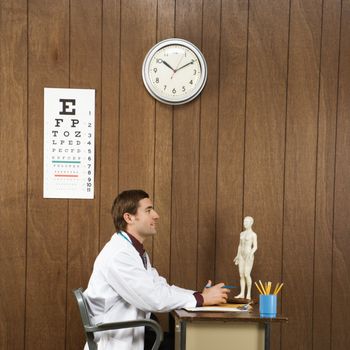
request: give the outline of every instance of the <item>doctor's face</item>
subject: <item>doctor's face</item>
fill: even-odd
[[[132,221],[130,225],[133,231],[145,239],[147,236],[156,234],[156,225],[159,218],[158,213],[154,210],[152,202],[149,198],[145,198],[139,201],[139,206],[136,213],[133,217]]]

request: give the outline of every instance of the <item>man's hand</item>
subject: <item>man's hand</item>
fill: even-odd
[[[231,291],[228,289],[222,288],[224,285],[224,283],[220,283],[213,286],[212,287],[212,282],[209,280],[206,286],[203,290],[202,295],[204,300],[203,305],[204,306],[220,304],[223,304],[227,302],[228,294]]]

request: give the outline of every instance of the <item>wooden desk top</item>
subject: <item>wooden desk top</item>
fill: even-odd
[[[266,323],[285,322],[289,321],[287,317],[278,314],[275,318],[264,318],[260,317],[258,309],[255,306],[251,311],[245,312],[202,312],[204,311],[196,312],[189,312],[183,309],[175,310],[171,312],[173,316],[183,320],[191,322],[198,321],[213,321],[236,322],[257,322]]]

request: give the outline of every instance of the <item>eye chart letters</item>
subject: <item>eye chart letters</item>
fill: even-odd
[[[44,95],[44,198],[57,198],[90,199],[94,199],[94,150],[95,128],[95,90],[91,89],[79,89],[45,88]]]

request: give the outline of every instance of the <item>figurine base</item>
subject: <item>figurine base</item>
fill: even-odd
[[[258,300],[253,298],[254,299],[237,298],[229,298],[227,301],[227,303],[232,304],[246,304],[250,303],[253,304],[257,304]]]

